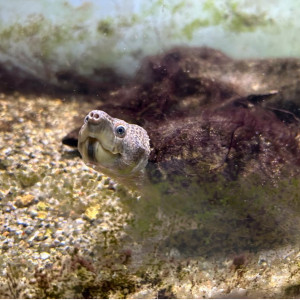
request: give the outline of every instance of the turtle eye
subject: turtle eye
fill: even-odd
[[[84,120],[85,123],[87,123],[89,119],[89,116],[87,115]]]
[[[124,138],[123,137],[125,136],[126,132],[125,127],[121,125],[117,126],[115,130],[118,137]]]

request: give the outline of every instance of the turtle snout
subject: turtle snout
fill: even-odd
[[[102,111],[94,110],[92,111],[87,115],[85,121],[86,119],[86,122],[93,124],[99,124],[100,122],[103,118],[102,113],[103,113]]]

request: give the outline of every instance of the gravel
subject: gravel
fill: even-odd
[[[135,226],[137,212],[143,200],[137,195],[114,183],[108,178],[85,166],[73,150],[60,144],[62,137],[75,127],[74,117],[83,116],[95,106],[88,102],[40,97],[0,94],[0,198],[1,202],[0,221],[0,294],[2,298],[102,298],[109,297],[122,298],[189,297],[193,298],[226,297],[297,297],[300,290],[300,252],[298,244],[282,246],[250,253],[235,253],[210,257],[203,255],[185,257],[179,247],[172,246],[168,249],[158,250],[165,236],[161,233],[169,230],[166,225],[173,221],[165,216],[161,225],[157,224],[159,234],[146,234],[143,230],[143,217]],[[236,267],[234,261],[241,262]],[[151,206],[146,211],[151,213]]]

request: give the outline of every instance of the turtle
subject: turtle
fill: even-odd
[[[300,92],[298,88],[300,79],[300,64],[298,59],[233,60],[219,51],[207,48],[174,48],[165,53],[145,58],[137,74],[130,83],[115,89],[105,96],[104,103],[95,106],[93,110],[81,115],[80,127],[73,130],[62,140],[64,144],[78,148],[84,161],[92,167],[118,181],[116,193],[134,217],[133,227],[143,236],[147,227],[152,234],[156,230],[164,252],[175,248],[181,253],[203,255],[226,251],[255,251],[296,239],[300,222],[298,198],[300,154],[299,107]],[[123,188],[127,191],[137,191],[139,197],[131,200]],[[144,248],[151,248],[153,238]]]
[[[64,144],[78,147],[83,159],[101,171],[126,184],[142,183],[146,173],[151,182],[158,182],[167,178],[172,181],[182,177],[182,182],[211,180],[220,175],[228,180],[234,180],[254,174],[264,180],[297,174],[300,161],[298,106],[297,99],[300,93],[297,88],[300,78],[300,64],[298,59],[233,60],[219,51],[207,48],[181,48],[173,48],[166,53],[146,58],[132,83],[111,92],[103,105],[88,113],[78,136],[79,128],[73,131],[62,140]],[[291,73],[296,76],[287,78],[283,76]]]
[[[78,142],[78,149],[84,161],[93,166],[98,170],[113,177],[120,178],[124,178],[127,182],[140,179],[143,175],[144,169],[147,164],[150,152],[150,146],[148,134],[143,128],[137,125],[128,123],[123,120],[113,118],[103,111],[99,110],[92,110],[86,117],[83,125],[79,133]]]

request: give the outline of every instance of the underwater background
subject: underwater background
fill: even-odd
[[[300,3],[296,0],[214,0],[113,0],[41,0],[12,0],[0,2],[0,272],[0,298],[235,298],[284,297],[297,298],[300,294],[300,245],[299,241],[300,207],[300,176],[263,182],[257,177],[229,182],[207,182],[182,191],[169,192],[164,182],[158,182],[157,187],[145,189],[144,198],[85,165],[74,149],[62,144],[63,137],[82,123],[86,114],[100,105],[120,104],[126,97],[114,102],[120,92],[128,96],[148,94],[148,101],[154,95],[164,92],[163,85],[143,85],[143,80],[147,81],[147,68],[142,69],[140,78],[134,77],[143,62],[147,66],[147,55],[161,55],[153,59],[163,60],[166,51],[176,46],[183,46],[183,61],[188,62],[191,47],[211,47],[198,63],[214,71],[222,79],[221,70],[225,70],[226,76],[236,70],[226,70],[226,66],[234,66],[235,62],[214,50],[219,50],[234,59],[246,59],[236,62],[238,74],[229,78],[242,86],[263,93],[274,93],[272,75],[279,83],[276,88],[286,89],[286,95],[278,103],[265,101],[284,109],[282,119],[297,123],[299,118],[298,83],[300,64],[296,59],[300,57]],[[207,76],[186,71],[185,81],[176,82],[178,89],[184,87],[179,99],[188,99],[185,94],[198,99],[198,86],[191,86]],[[249,59],[296,58],[273,64],[272,60],[265,62],[264,68]],[[210,57],[224,58],[228,65],[221,65],[206,64]],[[258,85],[266,78],[266,91]],[[247,72],[253,65],[257,66],[250,77]],[[287,74],[293,75],[280,79],[277,74]],[[269,71],[260,75],[262,69]],[[289,103],[283,103],[289,97]]]
[[[136,71],[142,58],[150,54],[157,54],[171,47],[180,45],[195,46],[205,46],[218,49],[234,58],[297,57],[300,52],[300,42],[298,36],[300,25],[299,19],[300,5],[298,1],[288,0],[261,1],[205,0],[179,0],[135,1],[129,0],[101,1],[61,0],[25,1],[13,0],[0,3],[0,63],[7,69],[15,67],[25,72],[57,85],[57,72],[71,70],[84,76],[95,75],[95,70],[103,67],[115,69],[118,73],[131,75]]]

